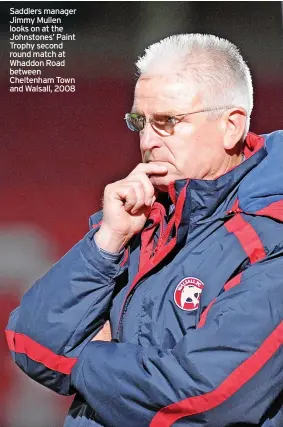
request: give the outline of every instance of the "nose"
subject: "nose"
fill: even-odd
[[[162,141],[161,138],[152,127],[150,123],[146,122],[144,128],[142,132],[140,132],[140,147],[142,154],[146,151],[151,150],[156,147],[160,147],[162,145]]]

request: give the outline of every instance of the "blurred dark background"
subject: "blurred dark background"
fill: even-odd
[[[128,131],[123,119],[125,112],[130,111],[136,79],[134,62],[148,45],[172,34],[195,32],[211,33],[229,39],[239,47],[253,74],[255,97],[255,105],[250,128],[257,133],[266,133],[282,128],[283,116],[283,53],[282,8],[280,2],[145,2],[139,2],[0,2],[0,44],[1,136],[0,179],[1,198],[0,221],[0,358],[1,365],[0,386],[0,427],[58,427],[63,425],[64,415],[72,399],[58,396],[30,380],[12,363],[3,334],[11,310],[16,307],[26,289],[78,240],[88,231],[88,216],[100,208],[103,189],[106,183],[119,179],[129,172],[139,160],[138,136]],[[45,70],[44,76],[58,75],[77,78],[76,93],[43,94],[13,93],[8,92],[9,68],[9,40],[8,27],[10,7],[21,8],[77,8],[77,14],[64,19],[65,32],[76,33],[77,41],[65,43],[67,53],[66,68],[58,72]]]

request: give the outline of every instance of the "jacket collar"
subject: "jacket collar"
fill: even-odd
[[[175,204],[183,188],[187,183],[185,204],[183,208],[182,217],[178,232],[180,237],[188,232],[188,226],[191,230],[197,225],[225,217],[227,212],[233,204],[236,198],[239,185],[245,176],[260,163],[267,154],[264,144],[264,138],[251,133],[249,133],[246,139],[244,149],[244,154],[246,160],[223,175],[214,180],[186,179],[182,180],[178,180],[170,184],[170,188],[169,193]]]

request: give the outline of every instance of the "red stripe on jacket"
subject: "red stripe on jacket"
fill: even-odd
[[[92,229],[94,229],[98,227],[102,224],[102,219],[99,223],[95,224],[92,225]]]
[[[227,282],[224,286],[224,290],[227,291],[238,285],[241,281],[242,277],[242,272],[241,272]]]
[[[27,336],[10,330],[5,331],[9,349],[15,352],[24,354],[36,362],[42,363],[44,365],[48,368],[54,371],[69,375],[71,372],[78,359],[76,358],[70,358],[60,355],[58,355],[47,348],[38,343]]]
[[[238,212],[237,215],[228,221],[225,225],[228,231],[235,233],[247,255],[248,255],[251,263],[253,263],[265,257],[265,252],[262,244],[257,234],[250,224],[245,221],[242,216],[240,220],[239,212],[241,212],[238,199],[237,198],[230,212]],[[269,217],[283,222],[283,201],[281,200],[269,205],[262,209],[257,211],[255,214]],[[226,291],[239,284],[241,280],[242,273],[239,274],[227,282],[224,286],[224,290]],[[207,319],[208,312],[216,300],[216,297],[202,313],[197,328],[203,327]],[[255,244],[253,249],[253,247],[251,243]],[[234,222],[229,225],[232,220]],[[244,235],[246,231],[248,235]],[[250,237],[251,241],[249,242]]]
[[[251,225],[247,222],[245,220],[241,214],[237,214],[224,224],[228,231],[235,234],[243,248],[249,258],[251,263],[253,263],[259,260],[264,258],[266,255],[264,248],[260,239],[256,232]]]
[[[199,328],[203,327],[206,322],[206,319],[209,311],[213,304],[215,303],[216,299],[215,297],[211,302],[206,308],[203,312],[200,317],[200,320],[197,326],[197,328]],[[226,291],[232,288],[240,283],[242,275],[242,272],[241,272],[227,282],[224,286],[224,290]]]
[[[283,220],[283,200],[278,200],[280,201],[274,202],[268,206],[256,212],[257,215],[267,216],[268,217],[278,220],[282,222]]]
[[[257,374],[257,373],[277,351],[283,343],[283,322],[281,322],[256,351],[246,360],[242,363],[216,388],[212,391],[199,396],[190,397],[181,401],[172,404],[162,409],[155,415],[150,424],[150,427],[170,427],[173,423],[182,418],[202,413],[212,409],[220,405],[232,396],[251,379]]]
[[[254,229],[243,217],[239,212],[238,199],[236,199],[233,209],[238,212],[237,214],[224,224],[228,232],[235,234],[247,256],[248,256],[251,263],[252,264],[265,257],[266,255],[264,248],[260,239],[258,235]],[[211,302],[206,308],[201,315],[197,328],[203,327],[205,325],[208,313],[211,308],[217,299],[215,297]],[[238,275],[228,281],[224,286],[224,290],[226,291],[239,284],[243,273],[239,273]]]

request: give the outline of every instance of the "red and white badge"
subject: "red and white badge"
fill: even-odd
[[[200,298],[201,293],[204,287],[204,283],[200,279],[193,277],[186,277],[178,284],[175,290],[174,295],[174,300],[177,306],[183,310],[188,311],[192,311],[196,310],[199,306]]]

